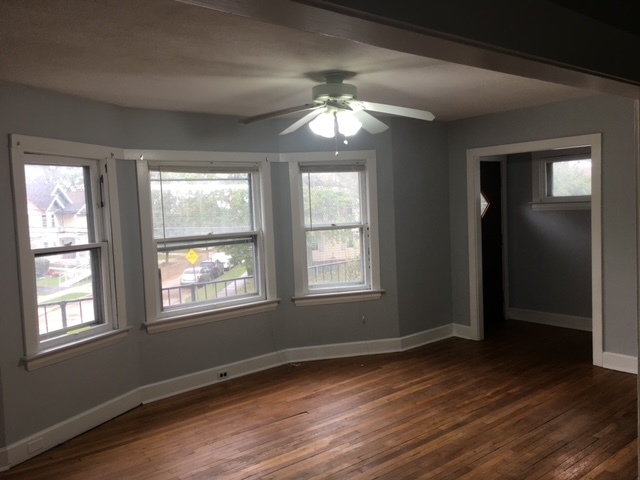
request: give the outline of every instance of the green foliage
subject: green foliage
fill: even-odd
[[[552,188],[551,195],[560,197],[571,196],[587,196],[591,195],[591,160],[576,160],[570,161],[555,162],[550,164],[552,169]]]
[[[308,227],[323,225],[338,225],[348,223],[359,223],[361,218],[360,209],[360,195],[359,172],[323,172],[321,173],[302,173],[302,179],[303,201],[305,224]]]
[[[154,233],[155,238],[170,238],[233,232],[245,232],[253,229],[253,221],[251,207],[251,193],[250,176],[246,174],[179,173],[173,172],[152,172],[151,179],[151,187]]]
[[[74,166],[48,165],[41,165],[29,164],[25,166],[25,174],[27,182],[27,187],[31,184],[50,184],[59,185],[66,192],[78,190],[83,190],[85,185],[85,177],[88,173],[86,167]]]
[[[224,247],[225,253],[231,257],[231,265],[238,266],[242,266],[246,271],[248,275],[253,275],[255,266],[254,263],[254,258],[253,245],[249,243],[244,244],[228,245]]]

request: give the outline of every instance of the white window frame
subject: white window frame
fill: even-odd
[[[379,299],[384,292],[381,287],[379,257],[378,214],[377,194],[376,151],[345,151],[336,156],[335,152],[293,153],[280,155],[281,160],[289,163],[289,171],[291,198],[294,272],[295,294],[293,298],[295,305],[301,306],[374,300]],[[313,165],[343,167],[347,165],[364,165],[362,192],[362,221],[364,226],[365,244],[362,254],[364,263],[365,275],[365,284],[351,286],[342,285],[325,288],[309,289],[307,263],[306,234],[304,218],[301,166],[315,166]]]
[[[270,162],[277,159],[277,155],[264,153],[211,152],[150,150],[125,150],[125,158],[137,161],[137,170],[145,288],[145,301],[147,317],[145,325],[149,333],[155,333],[274,310],[279,302],[276,292],[275,265],[271,186]],[[152,211],[151,207],[150,168],[178,167],[212,171],[232,167],[236,168],[244,165],[248,168],[257,167],[257,173],[253,174],[258,181],[253,183],[254,189],[254,197],[255,234],[257,238],[256,264],[255,269],[258,279],[260,295],[204,304],[193,307],[190,306],[163,311],[160,284],[157,267],[157,242],[153,237]]]
[[[580,160],[591,159],[591,149],[588,145],[584,147],[574,147],[533,153],[532,162],[532,208],[535,210],[579,210],[590,209],[591,205],[591,195],[583,196],[553,196],[549,194],[548,181],[548,166],[553,163],[574,160]]]
[[[20,287],[25,356],[23,362],[27,369],[31,370],[55,363],[121,341],[128,331],[126,319],[122,246],[117,192],[116,169],[116,158],[122,158],[122,151],[108,147],[13,134],[11,138],[11,155],[16,225],[18,244]],[[75,165],[88,167],[91,173],[92,199],[94,203],[94,221],[92,226],[96,237],[93,248],[101,250],[101,298],[103,324],[53,340],[41,341],[39,336],[36,278],[34,266],[35,254],[57,251],[66,247],[31,248],[24,168],[25,164],[44,164]]]

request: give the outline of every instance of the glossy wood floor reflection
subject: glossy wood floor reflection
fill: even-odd
[[[484,342],[450,339],[403,353],[311,362],[286,366],[229,381],[138,408],[0,475],[0,479],[160,479],[419,479],[633,479],[637,477],[636,376],[594,367],[590,363],[590,333],[508,321],[506,328]]]

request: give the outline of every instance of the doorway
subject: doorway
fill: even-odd
[[[601,232],[602,228],[601,213],[601,134],[596,134],[586,135],[471,149],[467,150],[468,222],[470,317],[471,337],[481,341],[485,336],[482,239],[481,207],[481,165],[483,160],[489,157],[529,152],[533,152],[587,145],[591,147],[592,167],[591,222],[591,252],[592,300],[592,356],[594,365],[603,366],[602,304],[602,243]]]
[[[503,163],[500,159],[496,160],[491,160],[483,158],[480,163],[481,216],[482,264],[483,317],[485,334],[493,333],[503,325],[506,318],[505,290],[503,228],[503,176],[502,167]]]

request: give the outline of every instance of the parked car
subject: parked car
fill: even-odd
[[[217,252],[219,253],[214,253],[211,257],[213,261],[217,261],[221,263],[223,267],[224,271],[228,271],[232,266],[231,261],[231,256],[228,255],[222,252]]]
[[[185,269],[183,273],[180,281],[181,285],[188,285],[202,283],[209,281],[211,278],[209,271],[205,268],[201,267],[194,267],[196,266]]]
[[[214,279],[220,276],[224,273],[224,267],[221,261],[215,260],[205,260],[201,262],[200,266],[208,272],[211,279]]]

